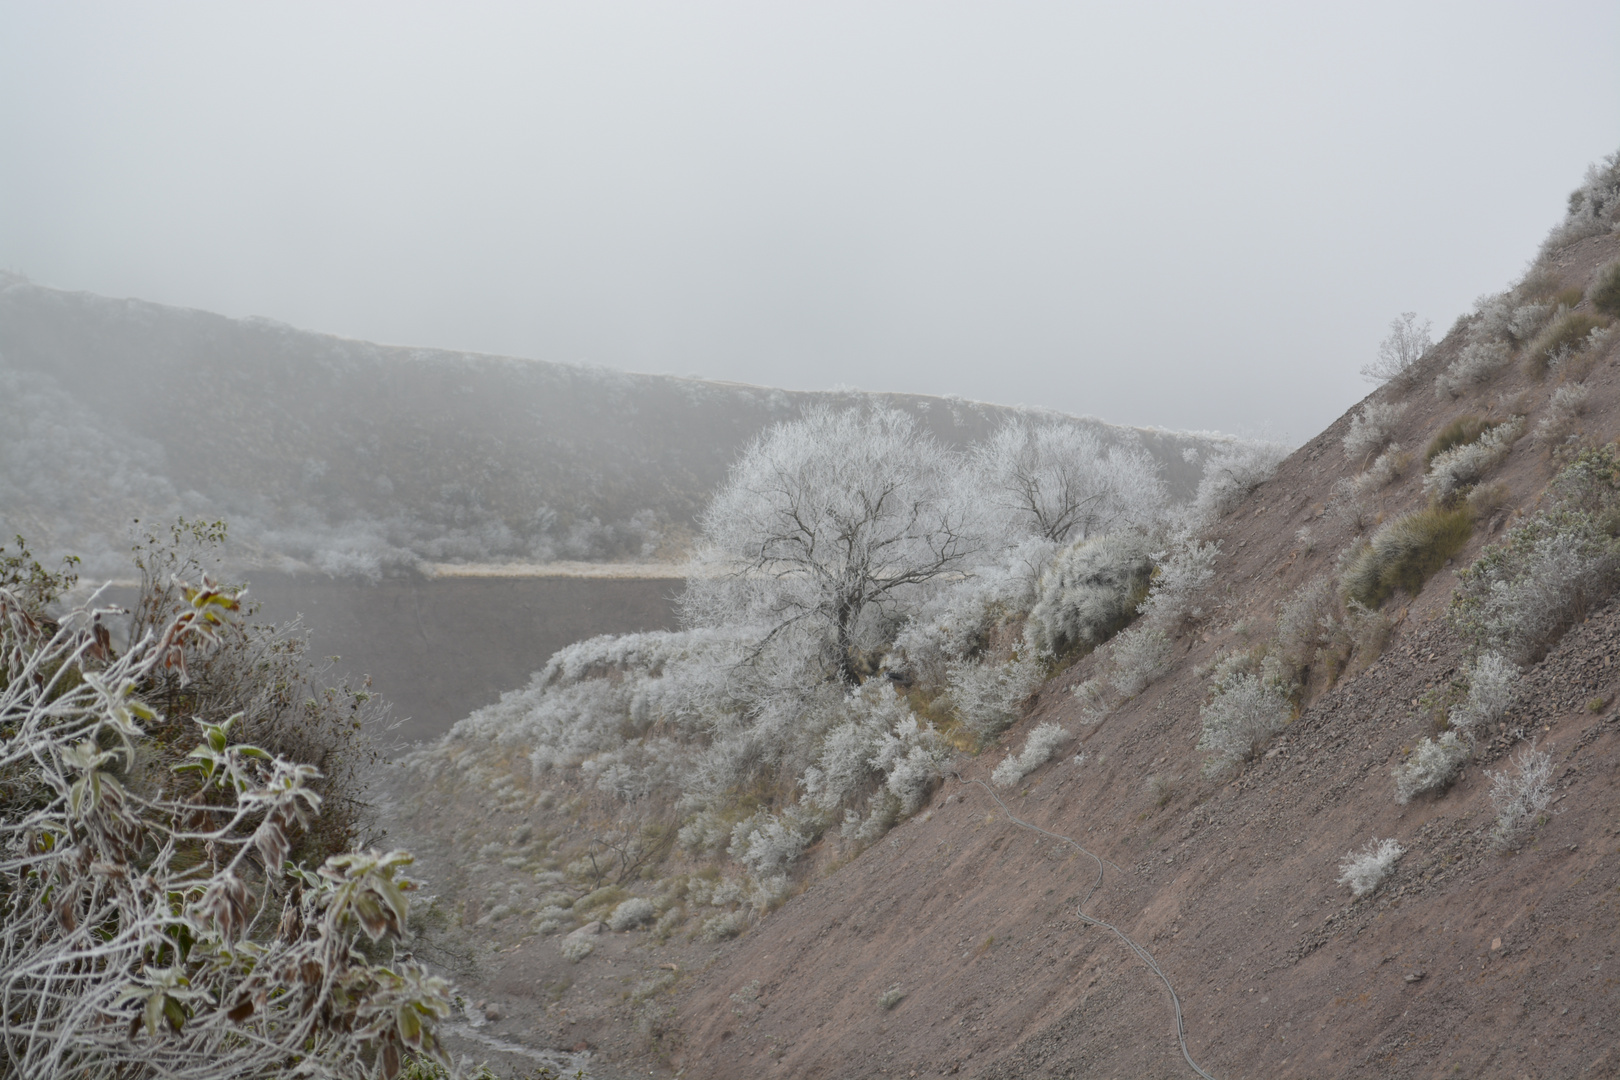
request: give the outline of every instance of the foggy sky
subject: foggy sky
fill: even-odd
[[[529,5],[0,3],[0,265],[50,285],[273,319],[348,336],[812,389],[844,385],[1046,406],[1120,422],[1312,436],[1369,389],[1356,375],[1397,312],[1416,309],[1442,332],[1476,298],[1520,274],[1589,163],[1620,146],[1620,4],[1584,3],[1109,4],[678,3]]]

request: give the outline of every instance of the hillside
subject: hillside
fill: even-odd
[[[1444,619],[1460,570],[1547,500],[1546,486],[1568,456],[1521,441],[1491,480],[1506,486],[1464,547],[1415,595],[1389,600],[1390,639],[1365,670],[1308,690],[1304,708],[1262,755],[1222,782],[1200,778],[1199,711],[1209,694],[1208,667],[1226,650],[1250,648],[1275,633],[1279,604],[1324,573],[1361,529],[1349,514],[1335,513],[1335,483],[1360,471],[1341,446],[1356,410],[1304,446],[1211,530],[1222,552],[1209,615],[1178,638],[1173,669],[1156,684],[1091,727],[1070,690],[1093,672],[1087,659],[1046,683],[1006,745],[1048,719],[1076,729],[1086,759],[1044,765],[1006,800],[1013,814],[1081,842],[1110,863],[1089,909],[1150,949],[1180,996],[1192,1058],[1216,1076],[1578,1076],[1613,1074],[1619,1063],[1620,842],[1614,828],[1620,797],[1619,606],[1605,602],[1524,672],[1504,719],[1490,729],[1450,790],[1397,803],[1389,773],[1433,726],[1433,697],[1465,672],[1467,645]],[[1002,755],[991,751],[948,780],[925,814],[786,906],[695,979],[680,1001],[676,1062],[698,1076],[1192,1076],[1179,1057],[1165,988],[1117,941],[1074,918],[1094,872],[1089,861],[1051,841],[1012,827],[974,779],[987,779]],[[1584,415],[1557,420],[1586,446],[1620,437],[1620,355],[1615,338],[1540,375],[1519,362],[1454,397],[1434,385],[1467,348],[1472,320],[1461,320],[1403,386],[1384,387],[1367,399],[1406,404],[1392,440],[1415,451],[1458,415],[1524,416],[1529,430],[1548,417],[1560,387],[1587,387]],[[1529,739],[1551,755],[1556,794],[1545,822],[1504,851],[1491,846],[1491,776]],[[1620,237],[1610,232],[1548,251],[1515,299],[1564,298],[1582,312],[1595,270],[1620,256]],[[1407,852],[1383,887],[1359,901],[1338,881],[1340,859],[1372,838],[1396,837]],[[1367,526],[1425,505],[1422,466],[1411,466],[1364,509]],[[757,981],[757,1003],[734,1011],[729,995]],[[906,996],[889,1012],[877,1000],[891,986]]]
[[[1141,956],[1094,921],[1104,920],[1151,956],[1180,1001],[1188,1055],[1210,1076],[1607,1076],[1619,1066],[1620,841],[1613,822],[1620,793],[1620,604],[1620,335],[1603,331],[1620,313],[1620,170],[1612,159],[1593,175],[1523,281],[1461,319],[1440,342],[1258,482],[1193,521],[1183,551],[1217,545],[1212,577],[1100,647],[1061,651],[1006,733],[957,747],[924,801],[885,833],[825,827],[793,863],[786,892],[751,894],[735,862],[680,859],[629,842],[672,832],[698,806],[736,805],[731,860],[752,858],[749,810],[773,800],[786,823],[798,797],[780,774],[713,801],[624,801],[594,779],[624,753],[586,748],[567,767],[532,726],[554,692],[584,696],[640,677],[635,642],[576,651],[417,761],[414,788],[396,807],[439,886],[467,984],[491,1005],[469,1019],[514,1046],[596,1048],[627,1067],[705,1077],[1194,1076],[1178,1045],[1170,995]],[[984,667],[1019,665],[1017,637],[1040,613],[1027,607],[974,646]],[[959,738],[974,719],[961,698],[949,711],[913,692],[903,700]],[[1275,721],[1222,743],[1218,724],[1248,702]],[[652,928],[602,926],[642,893]],[[1492,787],[1531,779],[1543,753],[1542,789],[1499,803]],[[1353,856],[1381,840],[1387,857],[1349,870]],[[1181,571],[1157,553],[1158,582]],[[1136,660],[1158,634],[1165,651]]]
[[[1185,455],[1226,443],[1221,437],[1127,428],[1031,410],[915,395],[801,392],[439,350],[378,345],[295,329],[278,323],[50,289],[0,273],[0,536],[21,533],[46,557],[79,554],[91,576],[126,576],[129,519],[224,518],[231,524],[233,561],[242,566],[375,578],[438,563],[520,563],[559,560],[679,559],[700,512],[742,447],[771,425],[817,403],[881,402],[905,410],[948,445],[976,443],[1013,416],[1057,419],[1153,454],[1173,492],[1187,497],[1200,471]]]

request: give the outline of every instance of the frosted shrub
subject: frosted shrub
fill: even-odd
[[[1376,360],[1361,368],[1361,375],[1369,381],[1382,384],[1393,381],[1403,385],[1408,381],[1417,363],[1434,346],[1431,337],[1432,323],[1426,320],[1418,324],[1416,312],[1406,312],[1390,322],[1390,335],[1380,342]]]
[[[1137,533],[1122,533],[1076,544],[1060,552],[1042,576],[1037,600],[1026,624],[1026,639],[1038,653],[1057,653],[1078,645],[1098,645],[1127,624],[1146,591],[1153,566],[1148,538]]]
[[[1093,678],[1077,684],[1071,692],[1079,705],[1081,723],[1094,724],[1101,721],[1108,712],[1106,693],[1101,679]]]
[[[1185,537],[1167,553],[1155,554],[1154,559],[1157,564],[1153,572],[1147,596],[1138,607],[1139,615],[1162,628],[1173,629],[1185,620],[1202,618],[1203,612],[1199,602],[1203,591],[1214,576],[1214,566],[1219,554],[1218,542],[1201,543]]]
[[[1516,754],[1511,768],[1488,774],[1492,781],[1490,795],[1498,816],[1493,832],[1493,840],[1500,846],[1507,846],[1527,824],[1546,811],[1552,796],[1552,761],[1550,755],[1540,750],[1533,743]]]
[[[1518,672],[1515,666],[1498,654],[1486,653],[1478,658],[1469,668],[1468,677],[1469,687],[1467,700],[1451,709],[1448,720],[1452,728],[1463,729],[1493,725],[1501,719],[1510,704]]]
[[[1436,499],[1445,500],[1480,479],[1506,457],[1523,431],[1523,417],[1514,417],[1506,422],[1493,426],[1475,440],[1444,451],[1433,458],[1423,482],[1425,493]]]
[[[548,905],[541,908],[531,919],[531,928],[538,934],[545,935],[553,933],[572,920],[572,915],[567,909],[552,905]]]
[[[608,927],[616,932],[639,928],[655,921],[657,917],[657,910],[651,901],[640,897],[634,897],[619,904],[614,910],[608,920]]]
[[[1256,749],[1287,724],[1293,711],[1285,694],[1252,674],[1237,674],[1217,685],[1215,697],[1201,710],[1202,733],[1196,748],[1209,754],[1205,769],[1207,775],[1217,775],[1252,756]]]
[[[595,942],[589,937],[577,932],[563,939],[560,949],[561,955],[566,962],[573,964],[578,963],[590,955],[595,950]]]
[[[1453,602],[1452,620],[1480,644],[1498,651],[1517,663],[1532,663],[1563,629],[1613,591],[1617,561],[1612,545],[1579,533],[1545,530],[1538,537],[1533,526],[1514,530],[1505,547],[1488,551],[1475,565],[1459,575],[1462,586]]]
[[[1243,441],[1209,452],[1206,458],[1204,474],[1187,517],[1194,526],[1206,524],[1228,513],[1254,489],[1272,477],[1289,452],[1288,448],[1278,443],[1259,441]]]
[[[740,912],[726,912],[711,917],[702,923],[699,932],[699,939],[705,943],[713,944],[736,937],[747,928],[747,916]]]
[[[1436,379],[1436,392],[1439,397],[1457,397],[1489,381],[1506,366],[1510,358],[1510,349],[1504,341],[1473,341],[1464,345],[1457,357]]]
[[[1470,754],[1469,745],[1454,731],[1446,731],[1436,739],[1425,736],[1421,738],[1406,761],[1397,766],[1393,772],[1397,801],[1405,805],[1417,794],[1441,790],[1449,786]]]
[[[1173,647],[1170,639],[1164,631],[1153,625],[1140,625],[1122,633],[1114,640],[1111,651],[1111,682],[1116,691],[1127,698],[1138,695],[1167,671],[1173,655]]]
[[[1041,765],[1049,761],[1055,749],[1071,739],[1071,734],[1055,723],[1046,722],[1035,728],[1027,737],[1023,751],[1016,755],[1009,754],[997,767],[992,774],[992,782],[1003,788],[1012,786]]]
[[[1405,468],[1410,461],[1410,456],[1404,452],[1401,446],[1393,443],[1375,459],[1364,472],[1353,480],[1357,494],[1364,496],[1373,494],[1388,486]]]
[[[870,765],[885,775],[884,788],[897,801],[900,814],[909,815],[916,812],[940,778],[942,765],[949,755],[949,747],[938,736],[931,724],[922,724],[913,715],[908,717],[880,739]]]
[[[1337,882],[1350,886],[1354,897],[1359,898],[1372,893],[1393,870],[1396,862],[1405,854],[1405,849],[1394,839],[1379,840],[1373,839],[1361,851],[1347,854],[1340,864],[1341,875]]]
[[[1519,342],[1526,342],[1532,339],[1554,313],[1554,305],[1539,303],[1529,303],[1518,307],[1512,311],[1506,327],[1508,333]]]
[[[1006,551],[999,560],[980,567],[962,579],[946,585],[919,606],[896,637],[891,655],[891,666],[897,658],[907,672],[924,685],[937,686],[945,682],[947,665],[970,658],[984,648],[991,632],[1000,620],[1028,611],[1035,602],[1041,571],[1050,561],[1058,546],[1040,537],[1026,537]]]
[[[1396,424],[1407,408],[1406,403],[1368,402],[1351,420],[1350,426],[1342,441],[1346,457],[1353,462],[1361,462],[1387,443]]]
[[[1565,220],[1555,227],[1544,242],[1541,254],[1544,258],[1553,251],[1588,237],[1602,235],[1620,227],[1620,151],[1589,167],[1582,185],[1571,195]]]
[[[800,822],[786,821],[779,817],[762,811],[737,824],[733,831],[729,854],[758,878],[762,879],[784,873],[809,843],[810,837],[797,826]]]
[[[1041,665],[1033,659],[1021,658],[1000,664],[971,661],[951,665],[948,670],[948,692],[951,705],[956,714],[968,727],[982,738],[994,735],[1007,728],[1019,718],[1022,704],[1041,683],[1044,673]]]
[[[1556,388],[1550,398],[1546,413],[1537,424],[1532,436],[1532,443],[1539,448],[1546,448],[1562,442],[1573,430],[1577,418],[1584,412],[1591,392],[1584,384],[1568,383]]]
[[[1351,533],[1358,533],[1367,525],[1370,515],[1365,496],[1368,492],[1360,478],[1342,477],[1333,484],[1327,510],[1334,518],[1344,524]]]

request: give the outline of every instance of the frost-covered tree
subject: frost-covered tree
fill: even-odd
[[[974,453],[974,462],[990,506],[1010,528],[1063,544],[1128,527],[1145,525],[1163,514],[1168,496],[1152,456],[1140,448],[1106,445],[1096,432],[1066,424],[1017,422],[1006,425]]]
[[[816,409],[799,420],[779,425],[747,449],[701,521],[702,537],[682,609],[690,626],[758,624],[766,643],[785,634],[803,634],[841,680],[853,686],[860,678],[857,652],[862,644],[877,645],[909,602],[914,603],[942,576],[966,571],[984,544],[977,513],[963,490],[960,461],[899,412],[885,409],[835,411]]]
[[[1369,381],[1382,384],[1392,381],[1404,381],[1410,377],[1413,367],[1434,345],[1431,337],[1432,323],[1428,320],[1418,323],[1416,312],[1405,312],[1391,322],[1389,335],[1380,343],[1376,360],[1360,369],[1362,376]]]

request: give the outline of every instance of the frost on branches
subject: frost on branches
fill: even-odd
[[[0,590],[0,789],[6,802],[0,820],[0,996],[0,1048],[9,1076],[190,1078],[396,1075],[413,1056],[443,1060],[434,1029],[450,1013],[446,985],[408,960],[380,967],[359,950],[364,937],[373,956],[405,931],[408,853],[353,853],[329,858],[316,872],[286,863],[295,833],[308,828],[320,809],[316,770],[232,740],[232,719],[192,725],[196,746],[175,768],[156,762],[148,732],[168,722],[140,691],[162,672],[178,672],[213,647],[238,606],[236,595],[206,584],[184,590],[179,611],[115,656],[93,610],[78,609],[57,624],[9,589]]]

